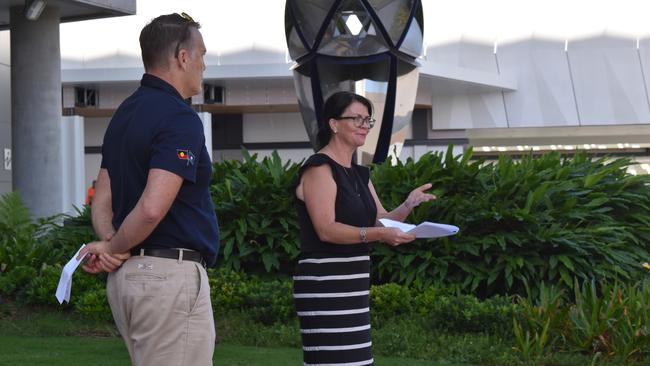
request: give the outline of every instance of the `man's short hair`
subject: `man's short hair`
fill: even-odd
[[[166,67],[168,58],[171,55],[177,56],[180,49],[186,47],[188,42],[191,40],[192,28],[199,29],[201,25],[185,14],[181,15],[175,13],[160,16],[154,19],[141,30],[139,41],[145,70],[158,67]]]

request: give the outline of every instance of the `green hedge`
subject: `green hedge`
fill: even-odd
[[[524,294],[527,285],[532,293],[538,293],[538,283],[555,283],[571,288],[574,276],[582,280],[620,279],[635,280],[644,273],[640,263],[650,259],[650,200],[649,175],[633,176],[626,173],[628,159],[593,159],[581,152],[566,158],[555,152],[539,156],[527,155],[517,161],[502,155],[497,163],[487,163],[482,160],[473,161],[471,149],[454,158],[450,148],[447,153],[426,154],[418,160],[372,166],[372,180],[384,205],[389,209],[398,206],[412,189],[430,181],[433,185],[432,190],[439,198],[415,209],[408,221],[419,222],[424,220],[454,224],[460,227],[459,235],[435,240],[417,240],[413,243],[395,248],[379,244],[373,246],[373,278],[376,283],[392,282],[426,287],[438,283],[482,296],[511,293]],[[290,188],[297,178],[298,163],[282,163],[277,154],[258,162],[257,156],[246,154],[243,160],[215,164],[213,196],[222,227],[223,254],[220,258],[225,267],[249,271],[291,274],[298,252],[298,228]]]
[[[411,223],[425,220],[455,224],[462,230],[455,236],[434,240],[417,240],[413,243],[395,248],[379,244],[373,245],[373,278],[375,283],[391,282],[426,287],[437,284],[482,296],[511,293],[524,294],[527,286],[532,293],[538,293],[538,283],[559,284],[571,289],[574,276],[582,281],[608,279],[635,280],[645,272],[640,263],[650,260],[650,175],[634,176],[626,173],[627,158],[609,162],[604,158],[593,160],[583,152],[567,159],[553,152],[540,156],[524,155],[519,162],[503,155],[496,164],[471,160],[471,149],[461,156],[452,157],[451,148],[447,154],[426,154],[417,161],[398,162],[396,166],[385,164],[372,166],[372,178],[384,205],[389,209],[398,205],[412,188],[430,181],[439,199],[419,205],[408,219]],[[258,162],[257,156],[244,153],[244,160],[214,163],[212,194],[221,226],[222,245],[219,260],[224,267],[254,273],[292,274],[299,248],[297,220],[290,188],[297,178],[299,163],[283,163],[276,153]],[[0,204],[0,280],[0,289],[7,294],[21,287],[39,265],[59,263],[82,242],[94,239],[87,211],[76,217],[61,216],[33,221],[16,195],[6,195]]]
[[[503,155],[496,164],[472,160],[471,149],[462,155],[453,157],[450,150],[445,154],[426,154],[417,161],[398,162],[396,166],[385,164],[372,166],[372,179],[385,206],[389,209],[398,205],[413,187],[430,182],[438,199],[418,206],[407,220],[411,222],[431,221],[455,224],[460,227],[459,235],[435,240],[420,240],[395,248],[380,244],[373,245],[373,282],[377,284],[391,282],[424,288],[435,285],[482,297],[505,294],[537,294],[541,282],[573,288],[573,277],[583,281],[617,280],[634,281],[645,274],[641,263],[650,260],[650,175],[633,176],[626,173],[627,159],[608,160],[604,158],[593,160],[582,152],[566,159],[554,152],[540,156],[525,155],[517,162]],[[282,162],[277,153],[261,160],[244,151],[244,160],[215,163],[211,190],[220,223],[222,242],[219,265],[229,269],[242,270],[248,273],[292,275],[299,250],[298,228],[291,187],[296,180],[300,163]],[[11,193],[0,201],[0,292],[11,293],[17,291],[40,270],[38,266],[64,262],[80,243],[95,239],[86,210],[76,217],[61,216],[33,221],[17,196]]]
[[[471,160],[471,149],[461,156],[453,157],[450,150],[445,154],[427,154],[416,162],[411,160],[393,167],[386,165],[374,166],[373,181],[382,200],[388,208],[397,205],[411,188],[430,181],[439,199],[417,207],[409,220],[416,222],[425,220],[455,224],[461,229],[458,235],[438,240],[423,240],[396,249],[380,245],[375,246],[376,269],[380,279],[407,283],[426,284],[439,282],[459,286],[464,291],[486,296],[497,293],[524,293],[527,285],[533,293],[538,293],[538,284],[543,282],[572,287],[574,277],[584,280],[599,279],[635,279],[644,274],[640,264],[648,259],[650,232],[650,175],[634,176],[626,173],[629,159],[609,161],[605,158],[593,159],[582,152],[565,159],[558,153],[550,153],[539,156],[527,155],[516,161],[507,156],[501,156],[496,164]]]
[[[297,176],[299,164],[289,162],[283,163],[276,152],[258,162],[257,155],[250,155],[244,149],[242,161],[230,160],[214,164],[213,179],[211,190],[220,226],[221,244],[220,265],[234,269],[242,269],[248,272],[267,272],[288,274],[292,272],[295,260],[299,252],[297,219],[290,193],[290,187]]]

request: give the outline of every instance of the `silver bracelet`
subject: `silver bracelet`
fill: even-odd
[[[360,230],[360,234],[361,242],[363,243],[367,243],[367,231],[366,227],[361,227]]]

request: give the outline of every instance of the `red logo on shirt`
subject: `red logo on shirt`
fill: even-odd
[[[177,149],[177,157],[181,160],[182,160],[186,161],[188,166],[191,165],[193,166],[195,161],[195,157],[191,150],[185,150]]]
[[[177,157],[182,160],[187,160],[189,159],[189,155],[188,150],[177,150]]]

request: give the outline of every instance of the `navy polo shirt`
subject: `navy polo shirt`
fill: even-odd
[[[183,178],[182,186],[169,211],[152,233],[136,248],[187,248],[201,252],[209,266],[215,263],[219,245],[218,224],[209,188],[212,172],[211,161],[206,148],[202,123],[195,111],[187,104],[173,86],[155,76],[144,74],[141,81],[141,86],[119,106],[110,122],[103,141],[101,167],[108,170],[111,183],[113,218],[113,227],[118,228],[139,200],[146,186],[149,170],[153,168],[164,169]]]

